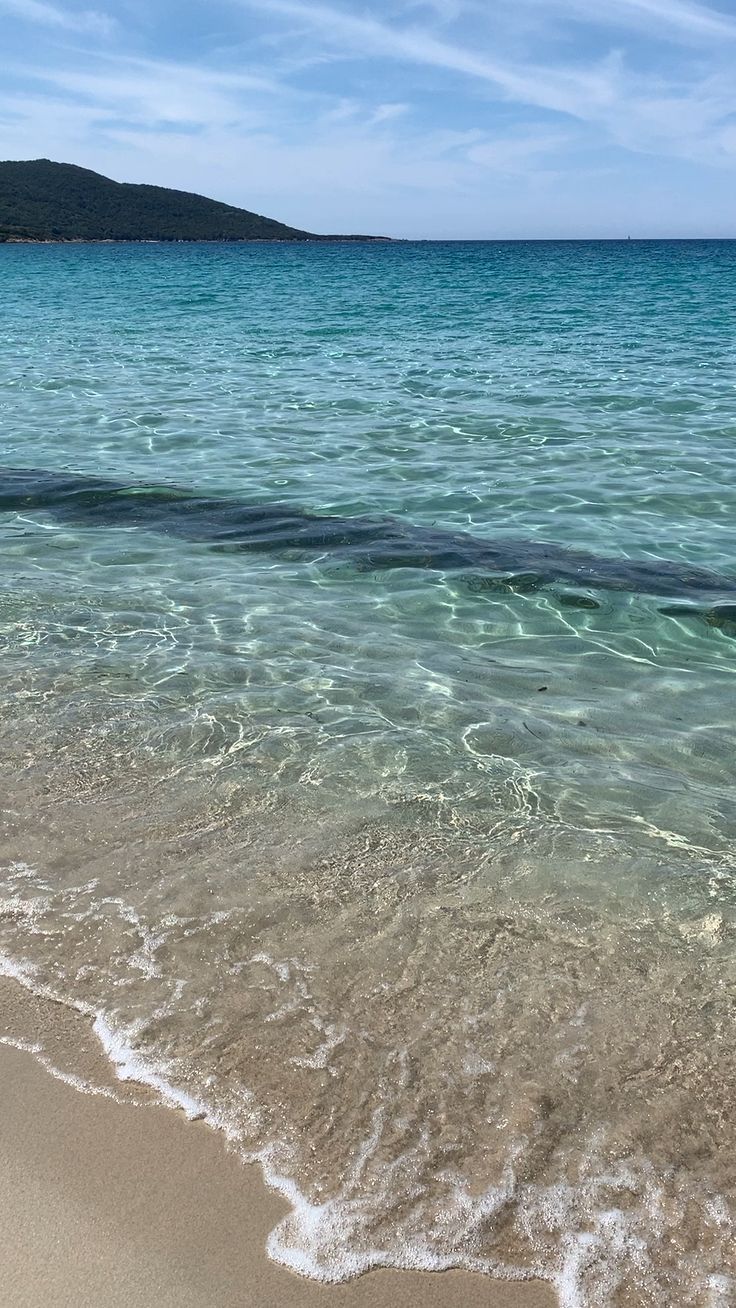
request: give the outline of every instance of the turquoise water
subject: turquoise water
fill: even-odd
[[[94,1014],[110,1052],[198,1103],[291,1199],[293,1214],[271,1237],[271,1254],[304,1273],[334,1280],[374,1265],[458,1266],[550,1278],[564,1304],[727,1304],[732,1290],[734,991],[733,737],[736,714],[736,245],[727,242],[567,243],[7,246],[0,251],[2,353],[0,357],[3,709],[0,737],[5,790],[2,945],[9,970]],[[296,536],[220,539],[224,511],[280,504],[288,515],[370,522],[379,544],[361,552]],[[33,495],[13,499],[1,468],[68,472],[117,484],[90,508]],[[121,515],[125,494],[137,485],[176,487],[208,500],[207,528],[183,529],[169,500],[155,520]],[[503,566],[443,555],[446,536],[502,551]],[[413,548],[399,558],[380,544],[409,536]]]

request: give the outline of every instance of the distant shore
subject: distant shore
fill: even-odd
[[[301,245],[331,243],[394,243],[396,238],[377,236],[351,236],[347,235],[317,236],[306,238],[232,238],[228,237],[214,238],[169,238],[165,237],[137,238],[103,238],[71,237],[67,238],[7,237],[0,235],[0,245],[97,245],[101,244],[116,245],[166,244],[251,245]]]
[[[501,1282],[463,1272],[425,1273],[379,1271],[334,1288],[297,1277],[269,1261],[264,1251],[268,1232],[285,1212],[284,1202],[264,1186],[257,1167],[244,1167],[212,1129],[158,1103],[145,1088],[119,1086],[85,1019],[60,1005],[34,997],[13,980],[0,977],[0,1074],[4,1109],[0,1122],[3,1220],[0,1229],[5,1301],[15,1308],[70,1308],[89,1303],[101,1308],[219,1308],[425,1308],[556,1308],[555,1294],[544,1284]],[[85,1093],[49,1074],[33,1054],[6,1042],[40,1045],[64,1076],[96,1083],[102,1094]],[[106,1087],[130,1101],[121,1104],[104,1097]]]
[[[199,194],[146,184],[120,183],[77,165],[44,159],[0,161],[0,243],[15,243],[184,242],[243,243],[255,241],[301,242],[389,240],[364,233],[318,234]]]

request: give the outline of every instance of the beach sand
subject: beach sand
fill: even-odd
[[[264,1252],[267,1234],[286,1209],[282,1200],[264,1186],[258,1167],[243,1165],[227,1148],[220,1134],[172,1109],[155,1103],[150,1090],[118,1084],[85,1018],[61,1006],[30,995],[12,979],[0,980],[0,1086],[3,1110],[0,1116],[0,1267],[0,1304],[13,1308],[237,1308],[414,1308],[555,1308],[557,1298],[545,1284],[500,1282],[463,1272],[421,1273],[378,1271],[334,1288],[299,1278],[271,1263]],[[103,1094],[84,1093],[45,1070],[35,1055],[8,1044],[7,1040],[41,1045],[49,1062],[63,1073],[95,1083]],[[105,1088],[130,1100],[122,1103],[104,1095]]]

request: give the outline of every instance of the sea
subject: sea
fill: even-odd
[[[120,1077],[148,1082],[169,1102],[216,1125],[290,1205],[267,1242],[270,1257],[305,1276],[337,1283],[371,1268],[457,1268],[551,1283],[563,1308],[724,1308],[736,1298],[736,1118],[736,242],[598,242],[6,245],[0,249],[0,944],[3,972],[87,1015]]]

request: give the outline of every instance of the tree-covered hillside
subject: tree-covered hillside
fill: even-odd
[[[118,183],[79,166],[43,160],[0,162],[0,240],[285,240],[294,241],[324,239],[264,217],[196,194],[149,185]]]

